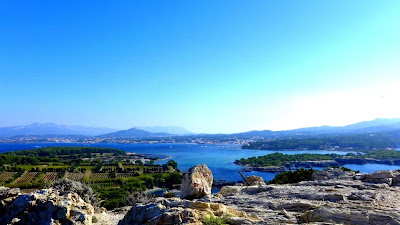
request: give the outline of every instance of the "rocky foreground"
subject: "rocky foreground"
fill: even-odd
[[[218,194],[212,195],[209,192],[212,180],[212,175],[207,166],[203,165],[193,169],[186,175],[182,186],[187,189],[182,191],[187,199],[173,198],[158,198],[150,203],[136,205],[107,212],[92,206],[75,193],[61,193],[52,189],[46,189],[27,194],[22,194],[16,189],[0,188],[0,224],[116,224],[120,225],[137,224],[201,224],[204,217],[213,216],[222,218],[230,224],[377,224],[400,224],[400,176],[398,171],[379,171],[372,174],[355,174],[351,172],[344,172],[339,169],[326,169],[313,174],[313,181],[306,181],[294,184],[276,185],[265,185],[261,178],[253,176],[246,178],[251,186],[224,186]]]

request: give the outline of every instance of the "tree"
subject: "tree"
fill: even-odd
[[[174,160],[170,160],[165,164],[163,165],[164,169],[166,169],[167,171],[168,167],[169,166],[170,166],[176,170],[178,170],[178,166],[177,162],[174,161]]]

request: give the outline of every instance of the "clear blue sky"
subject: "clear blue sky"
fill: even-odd
[[[382,117],[400,117],[399,99],[400,67],[400,1],[339,0],[309,1],[231,1],[39,1],[17,1],[7,0],[0,3],[0,126],[22,125],[37,122],[106,127],[125,129],[135,126],[168,125],[182,126],[195,132],[236,132],[257,129],[286,129],[327,124],[339,125]]]

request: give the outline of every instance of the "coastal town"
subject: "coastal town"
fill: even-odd
[[[182,137],[182,136],[173,137],[151,138],[110,138],[88,137],[57,137],[35,136],[17,136],[13,137],[0,137],[0,143],[81,143],[86,144],[107,143],[130,144],[149,144],[172,143],[197,144],[228,144],[245,145],[251,142],[255,141],[255,139],[225,138],[209,138],[189,136]]]

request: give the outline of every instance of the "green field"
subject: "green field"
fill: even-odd
[[[16,166],[16,168],[19,168],[23,170],[30,171],[34,170],[36,171],[40,171],[44,168],[48,167],[48,165],[18,165],[20,166]]]

